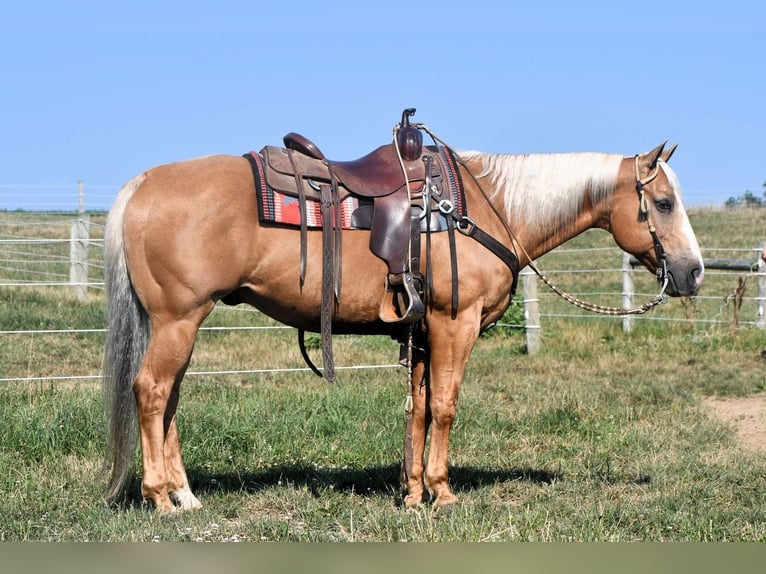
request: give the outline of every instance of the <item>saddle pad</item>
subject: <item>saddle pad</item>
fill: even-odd
[[[297,198],[283,194],[267,185],[264,173],[263,158],[258,152],[250,152],[244,156],[250,161],[255,181],[255,188],[260,222],[266,224],[282,225],[289,227],[300,227],[299,203]],[[352,229],[352,214],[362,204],[356,196],[349,196],[340,203],[341,229]],[[306,199],[306,219],[308,228],[322,229],[322,222],[320,202],[310,199]],[[372,204],[371,200],[365,203]]]
[[[299,207],[298,199],[275,190],[267,184],[264,171],[264,159],[261,154],[251,151],[243,156],[251,163],[254,180],[260,223],[298,228],[300,224]],[[465,215],[465,202],[464,191],[456,165],[456,161],[450,150],[439,146],[439,154],[446,169],[445,176],[456,212],[460,215]],[[373,203],[371,199],[351,195],[342,200],[340,207],[342,229],[360,229],[352,223],[352,215],[360,207],[369,206]],[[307,228],[322,229],[320,202],[307,198],[306,205]]]
[[[299,203],[298,199],[281,193],[266,186],[264,192],[259,198],[259,211],[261,222],[298,227],[300,224]],[[356,197],[350,196],[340,202],[341,229],[352,229],[351,217],[354,211],[359,207],[360,203]],[[320,202],[312,200],[306,200],[306,212],[307,228],[322,228],[322,219],[320,211]]]

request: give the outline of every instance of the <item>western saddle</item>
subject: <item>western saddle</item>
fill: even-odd
[[[415,112],[414,107],[403,110],[402,121],[394,127],[394,140],[353,161],[331,161],[305,136],[292,132],[283,137],[284,148],[266,146],[257,154],[247,154],[258,186],[263,183],[260,178],[261,166],[265,185],[282,194],[297,198],[300,230],[300,286],[305,280],[307,249],[307,201],[319,202],[322,225],[322,274],[320,324],[324,374],[316,368],[306,353],[303,330],[299,331],[299,346],[305,360],[315,373],[333,382],[335,375],[332,350],[332,323],[335,310],[340,300],[341,272],[341,202],[353,195],[359,204],[351,216],[352,227],[370,229],[370,250],[387,264],[388,270],[385,281],[385,295],[378,312],[383,322],[407,325],[409,333],[408,354],[413,350],[413,326],[425,316],[425,303],[433,286],[430,261],[431,231],[448,231],[452,280],[452,317],[456,317],[458,306],[458,282],[455,231],[475,239],[509,266],[514,278],[511,293],[515,290],[519,267],[515,253],[483,231],[465,214],[459,175],[455,169],[453,152],[446,146],[423,146],[421,129],[438,140],[423,124],[410,124],[409,119]],[[421,273],[421,233],[425,233],[425,278]],[[402,353],[406,347],[402,339]]]
[[[305,278],[306,259],[306,224],[305,205],[307,200],[319,201],[323,224],[324,280],[331,281],[336,303],[340,296],[340,267],[341,245],[339,205],[349,194],[372,200],[372,212],[355,214],[356,218],[368,219],[366,226],[370,228],[370,250],[388,264],[387,293],[392,294],[381,305],[380,318],[387,322],[414,323],[423,317],[425,309],[419,289],[417,258],[420,254],[412,252],[412,202],[422,201],[423,186],[428,182],[433,185],[442,180],[441,163],[435,150],[423,148],[421,131],[409,124],[409,117],[415,110],[406,108],[394,143],[387,144],[354,161],[329,161],[315,144],[303,135],[292,132],[283,137],[284,148],[266,146],[262,151],[266,182],[273,189],[298,198],[301,230],[301,286]]]
[[[332,161],[327,159],[317,145],[303,135],[292,132],[283,137],[284,148],[266,146],[261,151],[266,182],[272,189],[297,198],[300,217],[300,285],[305,281],[307,230],[306,201],[319,201],[322,220],[322,301],[320,318],[326,378],[332,380],[331,324],[334,310],[340,299],[341,271],[341,240],[340,203],[350,195],[372,200],[372,211],[360,209],[353,216],[362,226],[370,229],[370,250],[387,264],[386,291],[378,313],[382,321],[392,323],[414,323],[422,319],[425,313],[423,298],[424,281],[420,273],[420,232],[423,225],[422,209],[412,209],[413,205],[431,204],[426,198],[435,189],[441,190],[444,169],[437,149],[430,146],[423,148],[421,131],[408,121],[415,112],[414,107],[403,110],[401,123],[396,126],[394,142],[379,147],[355,161]],[[301,335],[301,349],[306,357]]]

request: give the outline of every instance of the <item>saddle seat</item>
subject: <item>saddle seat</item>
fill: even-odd
[[[360,158],[350,161],[329,161],[313,142],[301,134],[292,132],[284,136],[283,141],[286,149],[298,152],[299,156],[293,158],[297,169],[310,179],[328,180],[332,176],[351,193],[366,197],[380,197],[388,195],[406,186],[407,182],[423,181],[425,177],[425,168],[423,162],[415,161],[400,162],[395,146],[391,144],[381,146]],[[314,162],[310,171],[302,171],[302,157]],[[317,166],[315,162],[320,162],[324,167]],[[405,170],[408,175],[405,180]]]

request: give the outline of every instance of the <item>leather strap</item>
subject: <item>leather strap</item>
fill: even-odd
[[[298,329],[298,337],[299,349],[304,360],[313,373],[321,378],[323,375],[322,373],[315,365],[308,354],[305,344],[305,331],[302,329]]]
[[[301,175],[297,169],[293,150],[288,148],[287,153],[293,169],[298,196],[300,227],[300,285],[302,289],[305,282],[307,251],[307,227],[306,204],[306,199],[305,192]]]
[[[458,275],[455,238],[455,223],[452,217],[447,217],[447,230],[449,241],[452,284],[451,317],[454,320],[457,316],[459,302],[458,285]]]
[[[518,259],[512,251],[500,242],[479,228],[473,220],[466,216],[457,220],[457,229],[463,234],[473,238],[489,250],[508,266],[512,273],[513,279],[511,290],[511,295],[515,294],[520,267]]]
[[[420,284],[415,286],[422,292],[422,277],[420,272],[421,264],[420,258],[421,248],[421,234],[420,219],[416,210],[411,209],[410,222],[410,254],[409,271],[411,275],[419,280]]]
[[[321,197],[321,213],[323,221],[322,232],[322,251],[323,255],[322,272],[322,286],[320,316],[320,325],[324,371],[325,378],[332,383],[335,379],[335,372],[332,348],[332,324],[335,296],[333,286],[334,265],[333,258],[334,253],[332,221],[333,217],[333,203],[331,186],[323,184],[320,191]]]
[[[331,166],[331,197],[333,208],[329,223],[334,233],[333,243],[334,247],[334,268],[333,266],[335,304],[340,303],[340,297],[342,269],[342,229],[341,212],[339,196],[339,181],[334,171]],[[328,225],[328,222],[324,222],[323,226]]]
[[[424,291],[427,302],[433,301],[434,294],[433,287],[433,274],[431,262],[431,232],[432,203],[430,195],[424,195],[424,200],[426,239],[426,254],[425,271],[426,275]]]

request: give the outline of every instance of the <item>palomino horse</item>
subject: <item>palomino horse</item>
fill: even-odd
[[[162,512],[201,506],[191,490],[181,456],[176,417],[180,383],[189,364],[198,328],[220,299],[248,303],[287,325],[310,331],[319,331],[322,266],[322,232],[307,232],[305,283],[299,281],[300,242],[294,229],[260,225],[250,163],[242,157],[216,155],[156,167],[134,178],[122,189],[108,217],[105,246],[109,331],[106,344],[104,385],[107,408],[111,409],[106,465],[111,474],[107,497],[114,498],[122,489],[130,469],[138,434],[143,458],[142,495]],[[667,162],[674,148],[664,152],[664,144],[649,152],[634,156],[588,153],[528,155],[492,155],[473,152],[458,154],[467,207],[473,223],[516,254],[522,267],[590,227],[609,230],[620,247],[635,256],[651,271],[657,271],[663,247],[667,272],[666,293],[672,296],[694,296],[702,284],[704,262],[681,200],[679,182]],[[455,234],[460,308],[453,314],[448,234],[434,234],[431,248],[433,283],[423,323],[426,334],[425,350],[412,356],[412,424],[402,477],[407,507],[421,503],[430,492],[437,507],[457,501],[448,482],[448,444],[464,370],[480,332],[498,320],[511,301],[512,270],[487,248],[465,235]],[[405,341],[408,326],[379,319],[379,304],[384,296],[386,271],[384,262],[369,251],[370,232],[357,230],[343,233],[342,295],[336,305],[332,328],[337,333],[384,334]],[[432,433],[427,462],[424,458],[428,430]]]

